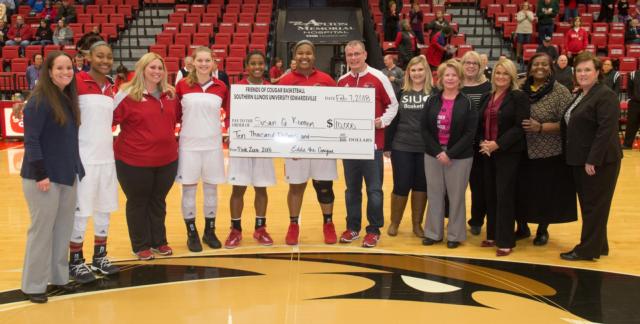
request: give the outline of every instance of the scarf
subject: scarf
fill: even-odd
[[[550,75],[543,85],[536,90],[538,91],[532,91],[532,86],[534,82],[531,76],[527,78],[524,85],[522,89],[529,97],[530,103],[534,103],[540,100],[552,91],[555,81],[555,77],[552,75]]]

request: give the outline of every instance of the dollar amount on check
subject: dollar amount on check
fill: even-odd
[[[230,157],[269,157],[343,159],[373,159],[375,142],[374,140],[375,90],[366,88],[312,87],[284,86],[237,85],[231,85],[231,110],[229,136],[230,140],[229,147]]]

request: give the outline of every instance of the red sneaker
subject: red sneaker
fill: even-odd
[[[260,245],[268,246],[273,245],[273,241],[269,234],[266,230],[266,226],[263,226],[256,229],[253,235],[254,239],[256,239]]]
[[[154,256],[150,249],[146,249],[148,250],[142,250],[134,253],[138,259],[138,260],[145,261],[151,260],[154,259]]]
[[[286,236],[285,241],[287,245],[296,245],[298,244],[299,230],[299,225],[294,223],[290,223]]]
[[[337,237],[334,224],[331,222],[323,224],[323,228],[324,240],[325,244],[335,244],[337,241]]]
[[[224,247],[228,249],[232,249],[238,247],[242,239],[242,232],[236,229],[232,228],[230,233],[225,242]]]
[[[376,246],[378,241],[380,237],[380,235],[372,233],[367,233],[364,238],[363,241],[362,246],[366,248],[371,248]]]
[[[165,256],[172,255],[172,249],[167,245],[162,245],[160,246],[155,248],[151,248],[151,251],[157,254]]]
[[[349,243],[359,238],[359,233],[355,231],[347,230],[343,232],[340,238],[340,242],[343,243]]]

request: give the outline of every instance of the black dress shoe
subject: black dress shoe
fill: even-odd
[[[470,230],[471,234],[475,235],[479,235],[481,232],[481,226],[470,226]]]
[[[545,232],[546,233],[537,233],[535,239],[534,237],[533,244],[536,246],[543,246],[547,244],[549,238],[549,234]]]
[[[42,304],[47,302],[48,300],[48,298],[46,294],[42,293],[38,294],[26,294],[30,302],[35,303]]]
[[[516,240],[520,240],[525,239],[531,236],[531,234],[530,230],[526,229],[527,230],[519,230],[514,233],[515,239]]]
[[[563,260],[572,261],[583,261],[581,260],[589,261],[593,261],[593,258],[589,257],[584,257],[579,255],[574,251],[569,251],[571,252],[561,253],[560,256]]]
[[[428,238],[424,238],[422,242],[423,245],[428,246],[436,244],[434,243],[439,243],[443,241],[441,240],[435,240]]]
[[[460,244],[460,242],[454,241],[448,241],[447,243],[447,247],[451,249],[457,248]]]

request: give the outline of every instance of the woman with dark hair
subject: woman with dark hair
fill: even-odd
[[[395,41],[395,47],[398,48],[399,54],[399,64],[398,64],[401,68],[405,68],[408,62],[416,55],[417,45],[417,41],[416,37],[411,29],[411,25],[407,19],[401,21],[401,30],[397,33]]]
[[[52,0],[46,0],[44,3],[44,7],[42,11],[41,11],[39,15],[42,19],[47,21],[50,22],[54,21],[57,16],[57,11],[56,7],[52,5]]]
[[[418,1],[414,0],[411,4],[411,9],[409,13],[410,21],[412,30],[415,35],[419,44],[424,44],[424,26],[423,24],[424,14],[421,9]]]
[[[31,42],[31,45],[49,45],[53,43],[53,33],[51,29],[50,24],[48,20],[42,19],[39,24],[39,26],[36,31],[34,35],[34,41]]]
[[[395,1],[389,1],[388,5],[387,10],[383,12],[384,16],[384,41],[393,41],[396,36],[398,32],[398,25],[400,18],[400,11]]]
[[[432,34],[429,46],[427,50],[426,57],[429,64],[432,69],[437,69],[437,68],[443,60],[446,52],[450,47],[449,42],[449,38],[452,34],[452,29],[448,26],[444,26],[442,29]]]
[[[54,31],[53,38],[53,43],[56,45],[71,45],[73,42],[73,31],[68,27],[67,23],[64,19],[60,19],[57,23],[57,25]]]
[[[76,205],[76,181],[84,177],[84,169],[79,156],[78,129],[80,122],[80,113],[71,57],[58,50],[48,55],[36,87],[24,109],[25,151],[21,173],[23,180],[23,190],[32,221],[28,234],[21,289],[33,303],[47,303],[46,289],[48,283],[64,288],[69,279],[68,262],[67,256],[69,239],[73,228],[74,212]]]
[[[273,64],[269,71],[270,82],[274,84],[278,83],[282,76],[285,72],[284,71],[283,61],[281,58],[277,57],[273,59]]]
[[[492,92],[484,96],[480,104],[481,119],[479,133],[480,152],[484,159],[484,179],[487,201],[487,239],[482,242],[482,247],[497,247],[496,256],[506,256],[510,254],[515,246],[514,227],[516,212],[516,201],[517,177],[523,153],[526,149],[526,144],[522,122],[530,117],[530,105],[526,94],[519,90],[516,65],[508,59],[501,59],[495,64],[492,76]]]
[[[620,169],[622,154],[618,132],[618,122],[620,114],[618,98],[613,91],[601,83],[601,61],[590,52],[584,52],[575,57],[575,76],[579,89],[577,95],[566,110],[561,121],[562,136],[567,163],[572,169],[583,220],[580,243],[570,251],[560,255],[562,259],[572,261],[593,259],[609,253],[607,234],[607,224],[612,200]]]
[[[518,185],[518,230],[515,238],[530,236],[530,232],[526,223],[539,223],[533,244],[537,246],[545,245],[549,238],[548,227],[549,223],[562,223],[575,221],[577,217],[575,190],[570,170],[566,164],[562,152],[560,132],[560,120],[565,108],[571,100],[571,92],[555,80],[552,59],[545,53],[536,53],[529,62],[527,69],[527,78],[522,89],[529,97],[529,101],[531,105],[530,118],[523,120],[522,126],[526,134],[527,148],[527,158],[522,160]]]
[[[582,26],[581,19],[580,17],[575,17],[572,23],[572,28],[568,30],[565,34],[565,43],[564,50],[571,62],[573,56],[585,50],[589,40],[589,36],[587,32]]]

